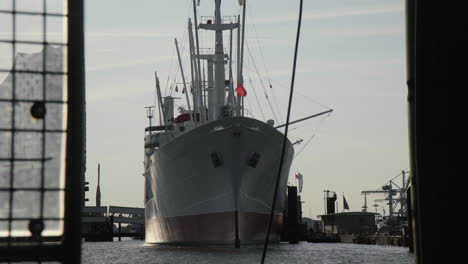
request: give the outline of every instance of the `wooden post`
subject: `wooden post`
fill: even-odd
[[[121,241],[121,223],[119,223],[118,226],[118,233],[119,231],[118,241]]]

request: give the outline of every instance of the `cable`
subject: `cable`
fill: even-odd
[[[294,159],[296,159],[308,145],[311,141],[316,135],[318,131],[324,122],[331,114],[330,112],[328,115],[324,117],[320,120],[318,125],[313,134],[308,140],[302,147],[295,155],[293,158]]]
[[[171,63],[169,68],[169,72],[167,80],[165,89],[164,94],[171,96],[173,95],[175,86],[177,81],[177,77],[179,73],[179,68],[177,63],[174,64],[175,70],[174,81],[170,81],[170,78],[172,71],[173,62],[177,60],[175,57],[176,57],[176,52],[174,48],[171,48],[172,52]],[[182,55],[185,49],[185,40],[186,34],[182,34],[182,46],[181,51]],[[192,0],[187,0],[190,2],[187,8],[187,17],[191,16],[190,15],[190,11],[192,6]],[[166,92],[169,87],[169,93]]]
[[[278,190],[281,173],[283,166],[283,162],[285,153],[286,145],[288,139],[287,136],[288,132],[291,109],[294,89],[294,84],[296,68],[298,49],[300,34],[301,25],[302,17],[302,12],[303,0],[300,0],[298,25],[297,30],[295,49],[293,64],[291,84],[288,106],[286,121],[285,133],[283,139],[282,149],[280,161],[279,168],[277,176],[276,181],[273,198],[269,220],[268,225],[267,233],[265,239],[261,263],[263,264],[265,260],[266,254],[268,247],[269,238],[274,214],[275,206],[276,202],[276,198]]]
[[[262,107],[257,96],[257,94],[254,88],[254,86],[250,77],[249,75],[249,80],[252,87],[252,89],[251,89],[254,93],[258,106],[259,109],[263,119],[263,120],[267,121],[266,120],[264,113],[262,109]]]
[[[266,74],[270,87],[271,88],[272,88],[271,81],[271,79],[268,68],[265,62],[265,58],[261,47],[263,47],[260,43],[257,30],[256,25],[253,21],[252,23],[252,27],[255,34],[255,40],[257,43],[257,47],[259,51]],[[275,94],[273,93],[273,89],[268,89],[270,92],[272,96],[274,105],[277,109],[276,110],[278,113],[279,118],[280,116],[279,122],[282,123],[282,118],[281,120],[282,115],[281,110],[278,103],[277,102]],[[249,16],[253,16],[250,11],[250,8],[249,11]]]
[[[250,101],[250,96],[248,99],[247,97],[244,101],[248,108],[249,108],[248,112],[250,113],[251,117],[255,117],[253,113],[253,109],[254,110],[251,102]],[[249,80],[250,79],[250,75],[248,75]],[[244,111],[246,110],[244,107]],[[252,90],[254,90],[253,88]],[[263,113],[262,114],[263,116]]]
[[[173,62],[175,61],[174,56],[175,58],[175,49],[171,49],[172,51],[172,57],[171,55],[169,70],[167,78],[166,85],[164,90],[164,94],[167,95],[167,92],[168,88],[170,89],[173,88],[169,86],[171,86],[171,82],[170,80],[171,74],[173,70]]]
[[[297,93],[299,94],[303,97],[323,107],[330,110],[331,108],[321,103],[309,96],[299,91]]]
[[[249,47],[248,42],[246,42],[247,50],[248,51],[250,60],[251,60],[260,83],[260,86],[263,88],[265,97],[268,103],[273,116],[276,122],[278,122],[282,123],[282,119],[278,118],[278,117],[269,99],[266,91],[265,86],[259,72],[254,59],[251,51]]]

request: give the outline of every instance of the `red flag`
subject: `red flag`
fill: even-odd
[[[245,89],[242,84],[238,84],[237,88],[234,90],[237,92],[238,96],[243,97],[245,97],[247,95],[247,91]]]
[[[185,86],[182,91],[182,93],[185,93],[186,89],[185,90]]]

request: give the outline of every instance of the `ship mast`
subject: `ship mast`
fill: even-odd
[[[177,53],[180,70],[184,88],[185,92],[185,94],[188,110],[187,110],[189,114],[190,118],[190,119],[192,122],[192,126],[195,126],[195,122],[193,119],[194,112],[191,111],[191,107],[190,102],[188,95],[189,92],[186,85],[185,77],[182,64],[180,53],[178,45],[177,39],[175,39],[175,45]]]
[[[190,57],[190,61],[192,81],[191,83],[193,90],[192,96],[194,107],[194,116],[196,123],[198,118],[196,117],[199,112],[200,114],[200,122],[204,121],[203,120],[203,112],[204,114],[201,95],[201,90],[200,83],[198,77],[198,70],[199,72],[198,66],[195,60],[196,59],[194,46],[194,42],[191,19],[188,20],[189,43],[190,51],[189,49]]]
[[[199,55],[200,57],[200,51],[199,38],[198,31],[197,12],[197,8],[195,2],[195,0],[193,0],[194,21],[195,25],[194,29],[195,33],[196,50],[194,48],[194,54],[196,55],[194,59],[196,60],[196,67],[198,70],[197,74],[198,76],[198,84],[200,96],[201,114],[200,112],[201,120],[202,124],[203,124],[207,121],[206,112],[207,104],[205,100],[204,84],[202,85],[201,65]],[[192,45],[194,45],[195,43],[194,44],[192,40]],[[191,34],[191,30],[190,28],[190,32]]]
[[[239,84],[241,79],[241,69],[240,71],[241,63],[240,55],[241,53],[241,41],[240,43],[241,37],[241,33],[239,29],[237,31],[237,59],[236,61],[237,63],[236,67],[237,71],[237,77],[236,75],[237,80],[237,84]],[[236,111],[235,111],[237,116],[241,116],[241,97],[239,96],[237,96],[237,100]],[[238,15],[237,20],[239,24],[240,22],[240,15]]]
[[[219,118],[220,115],[225,104],[225,93],[226,89],[225,80],[224,54],[223,39],[222,25],[221,8],[221,0],[215,0],[215,23],[218,27],[216,28],[215,43],[215,118]]]
[[[240,64],[239,76],[238,83],[243,86],[243,71],[244,57],[245,37],[245,27],[246,7],[246,1],[244,0],[243,3],[242,25],[242,42],[240,47],[241,49],[241,54],[239,58],[241,60],[237,63]],[[240,102],[239,107],[241,110],[241,115],[244,116],[244,99],[245,98],[242,97],[238,98]]]
[[[224,23],[221,14],[221,0],[215,0],[215,13],[214,22],[210,20],[206,21],[208,23],[201,23],[199,27],[202,29],[215,31],[215,51],[213,55],[213,60],[208,60],[208,74],[210,74],[210,61],[214,67],[214,85],[211,98],[209,89],[209,112],[210,120],[218,120],[223,114],[226,102],[226,91],[229,86],[225,81],[225,58],[223,42],[223,30],[232,30],[239,27],[239,23]],[[198,55],[198,59],[203,59],[204,56]],[[212,103],[210,106],[210,98]],[[207,79],[210,83],[210,78]]]

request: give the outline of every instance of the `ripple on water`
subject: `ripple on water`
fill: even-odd
[[[128,240],[120,242],[84,242],[83,247],[83,263],[195,263],[199,264],[210,263],[260,263],[263,245],[250,245],[237,249],[227,246],[207,246],[191,247],[156,245],[149,245],[137,240]],[[369,263],[398,264],[413,263],[413,255],[409,253],[407,248],[398,247],[336,243],[308,243],[305,242],[293,245],[284,243],[270,245],[265,263],[326,263],[334,264],[345,263]]]

